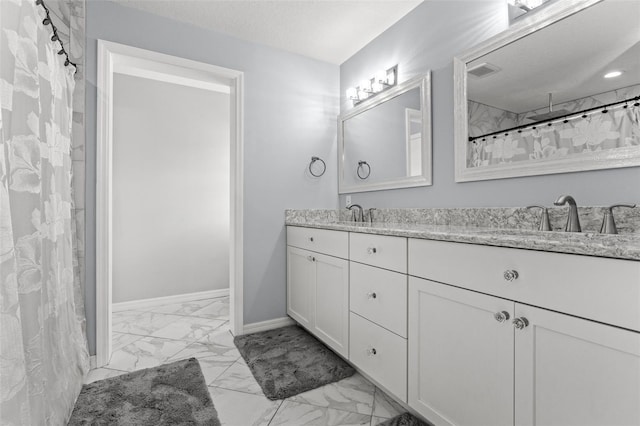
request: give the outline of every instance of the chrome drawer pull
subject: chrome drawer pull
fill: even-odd
[[[310,261],[314,261],[316,260],[315,257],[309,256],[307,256],[307,260]]]
[[[370,292],[366,294],[369,299],[375,299],[377,298],[377,294],[374,292]]]
[[[503,275],[505,280],[511,282],[519,278],[519,273],[515,270],[506,270]]]
[[[367,249],[367,253],[370,254],[375,254],[377,251],[378,250],[374,247],[370,247]]]
[[[374,348],[372,348],[367,350],[367,355],[371,357],[372,356],[376,355],[377,353],[376,349]]]
[[[499,322],[502,323],[508,320],[509,320],[510,316],[508,312],[506,311],[502,311],[494,314],[494,318]]]
[[[529,321],[525,318],[524,317],[520,317],[513,320],[513,324],[516,329],[521,330],[528,326],[529,325]]]

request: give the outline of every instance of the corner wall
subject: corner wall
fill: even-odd
[[[339,71],[337,66],[231,37],[129,8],[107,1],[87,1],[87,54],[86,58],[87,100],[86,144],[87,156],[87,187],[86,294],[87,328],[91,353],[95,353],[95,246],[96,110],[97,40],[102,39],[242,71],[245,77],[244,142],[244,323],[252,323],[286,316],[286,271],[284,213],[285,208],[335,208],[337,184],[336,149],[336,120],[339,110]],[[320,178],[311,178],[306,170],[312,155],[321,157],[327,162],[327,173]]]
[[[533,204],[550,205],[560,194],[572,194],[580,205],[606,205],[623,201],[640,202],[640,167],[627,168],[461,183],[454,183],[453,95],[453,57],[508,27],[507,6],[505,0],[428,0],[417,7],[405,17],[340,66],[341,112],[347,111],[349,107],[344,92],[379,69],[386,69],[397,63],[399,67],[399,83],[432,69],[433,186],[427,187],[352,194],[352,202],[368,207],[394,208],[411,207],[495,207],[524,206]],[[344,206],[346,196],[339,196],[340,206]]]

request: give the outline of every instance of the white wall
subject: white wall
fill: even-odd
[[[244,41],[208,30],[121,6],[109,1],[87,1],[87,86],[86,141],[87,169],[86,217],[87,235],[86,292],[87,332],[91,352],[95,354],[95,254],[96,62],[97,39],[103,39],[237,70],[244,72],[244,309],[244,323],[252,323],[286,316],[286,267],[284,210],[288,208],[337,208],[337,185],[336,118],[339,112],[339,70],[337,66],[261,45]],[[309,176],[307,168],[312,155],[326,160],[327,171],[320,179]]]
[[[113,141],[113,303],[225,288],[229,287],[229,269],[230,101],[229,94],[121,74],[114,74]]]
[[[560,194],[573,194],[580,205],[608,205],[624,201],[640,202],[640,167],[591,171],[463,183],[455,183],[454,175],[453,98],[453,57],[508,27],[507,6],[505,0],[430,0],[423,3],[340,66],[342,111],[346,112],[350,107],[344,91],[379,69],[386,69],[395,64],[399,66],[399,83],[432,69],[432,102],[433,186],[427,187],[380,191],[352,194],[352,202],[368,207],[402,208],[407,207],[427,208],[432,207],[493,207],[524,206],[533,204],[550,205]],[[344,195],[339,200],[344,207]]]

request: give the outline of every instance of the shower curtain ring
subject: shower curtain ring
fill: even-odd
[[[367,179],[370,175],[371,171],[371,167],[366,161],[360,160],[362,161],[358,161],[357,174],[359,178],[363,180]],[[365,175],[364,166],[368,167],[367,168],[366,173]]]
[[[315,177],[318,177],[323,176],[326,170],[326,163],[320,158],[316,156],[311,156],[311,161],[308,168],[311,175]],[[315,174],[312,170],[312,168],[313,164],[317,161],[318,161],[322,163],[322,171],[317,174]]]

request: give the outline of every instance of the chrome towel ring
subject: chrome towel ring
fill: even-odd
[[[366,161],[360,160],[362,161],[358,161],[357,174],[359,178],[363,180],[368,178],[370,175],[371,171],[371,167]],[[366,166],[366,173],[365,171],[365,167],[363,166]]]
[[[323,176],[326,170],[326,163],[320,158],[315,156],[311,156],[311,161],[308,168],[311,175],[315,177],[318,177]],[[317,174],[313,172],[312,168],[313,164],[317,161],[318,161],[322,163],[322,171]]]

